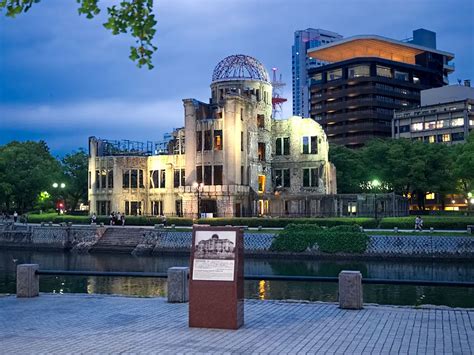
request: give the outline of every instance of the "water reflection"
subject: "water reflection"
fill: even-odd
[[[342,270],[360,270],[364,277],[377,278],[460,281],[474,281],[474,262],[432,262],[370,261],[362,262],[346,261],[267,259],[245,259],[245,274],[260,274],[335,276]],[[171,266],[188,266],[189,257],[134,257],[130,255],[116,255],[102,254],[82,255],[61,253],[4,250],[0,252],[0,293],[15,293],[15,273],[16,263],[38,263],[42,269],[63,270],[132,271],[155,272],[165,272]],[[56,276],[40,276],[40,292],[118,294],[143,297],[166,296],[166,280],[149,278]],[[465,288],[429,287],[386,285],[364,285],[364,301],[370,303],[405,305],[436,304],[463,307],[474,307],[474,290]],[[245,297],[259,299],[291,299],[335,302],[337,298],[337,284],[325,283],[291,282],[259,280],[261,281],[245,281]]]

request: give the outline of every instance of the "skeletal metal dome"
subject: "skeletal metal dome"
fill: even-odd
[[[269,82],[269,76],[263,65],[255,58],[246,55],[242,55],[232,55],[225,58],[218,63],[213,72],[212,81],[213,82],[235,80],[255,80]]]

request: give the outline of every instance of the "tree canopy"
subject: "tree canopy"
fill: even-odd
[[[135,45],[130,47],[130,59],[136,62],[138,67],[147,66],[149,70],[153,68],[152,61],[152,56],[157,48],[152,42],[156,31],[155,26],[157,22],[153,13],[153,0],[121,0],[119,4],[107,7],[108,21],[102,25],[107,29],[111,31],[114,36],[123,33],[130,33],[135,40]],[[6,10],[6,16],[10,17],[14,17],[22,13],[26,13],[35,4],[42,0],[0,0],[0,11]],[[86,18],[91,19],[98,15],[101,11],[99,4],[99,0],[75,0],[79,4],[78,13],[86,16]]]
[[[394,140],[372,140],[364,147],[357,150],[351,150],[343,146],[331,145],[330,150],[330,161],[335,164],[337,172],[338,193],[352,193],[363,192],[367,182],[376,179],[380,180],[393,191],[403,195],[414,194],[419,197],[418,205],[423,208],[425,192],[432,192],[442,194],[459,192],[465,195],[474,188],[474,140],[471,136],[466,144],[450,146],[439,144],[427,144],[420,141],[412,141],[404,139]]]

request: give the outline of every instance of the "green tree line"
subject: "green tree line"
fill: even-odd
[[[364,187],[370,181],[376,179],[382,182],[389,190],[401,195],[416,195],[419,208],[423,209],[425,193],[431,192],[443,195],[449,193],[460,193],[467,199],[469,193],[474,193],[474,135],[471,135],[466,143],[449,146],[442,144],[429,144],[419,141],[413,141],[404,139],[394,140],[388,140],[374,139],[361,149],[354,150],[338,145],[330,145],[329,160],[335,164],[337,172],[337,183],[338,193],[353,193],[368,192]]]
[[[14,141],[0,147],[0,211],[11,212],[15,210],[19,213],[40,209],[45,210],[55,208],[55,203],[59,200],[64,201],[67,209],[74,209],[80,201],[87,202],[87,184],[88,156],[82,149],[67,155],[61,159],[56,158],[52,156],[47,145],[44,141],[35,142],[31,141],[21,142]]]

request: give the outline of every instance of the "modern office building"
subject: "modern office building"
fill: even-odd
[[[450,61],[454,58],[453,54],[432,48],[373,35],[362,35],[344,39],[308,50],[308,55],[318,60],[332,63],[309,70],[311,103],[310,116],[322,125],[330,143],[342,144],[352,148],[362,147],[369,139],[380,137],[391,137],[393,110],[405,108],[420,104],[420,91],[431,88],[440,87],[448,83],[448,74],[455,70]]]
[[[119,211],[128,215],[173,215],[194,217],[201,213],[223,216],[289,215],[321,215],[343,213],[340,199],[326,197],[336,194],[335,168],[328,160],[328,142],[321,126],[309,118],[294,117],[284,120],[275,120],[271,117],[272,109],[272,89],[267,72],[261,63],[249,56],[233,55],[222,60],[215,68],[212,77],[210,102],[206,103],[193,99],[184,99],[184,127],[174,131],[171,137],[166,137],[168,150],[161,145],[113,142],[93,137],[89,138],[89,189],[90,211],[104,216],[114,211]]]
[[[469,81],[465,81],[465,86],[459,85],[447,86],[421,91],[421,105],[414,108],[399,110],[395,111],[393,120],[392,131],[392,135],[394,139],[403,138],[415,140],[419,140],[431,143],[455,144],[464,142],[469,134],[474,128],[474,88],[470,87]]]
[[[307,55],[307,50],[313,48],[333,42],[342,38],[342,36],[333,32],[321,29],[307,28],[309,29],[295,31],[294,36],[294,43],[292,47],[292,91],[293,115],[305,117],[309,117],[309,97],[308,74],[308,70],[314,68],[322,66],[325,62],[312,58]]]

